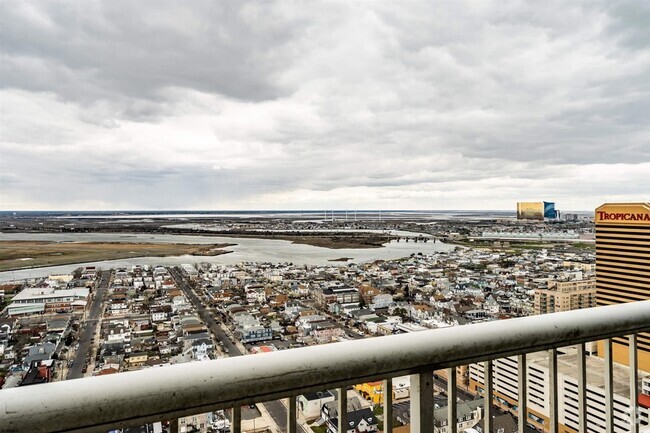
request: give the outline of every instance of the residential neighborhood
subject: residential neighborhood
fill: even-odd
[[[326,266],[262,263],[242,263],[237,265],[187,264],[176,267],[136,265],[112,269],[80,268],[72,275],[59,275],[0,287],[5,306],[0,325],[0,351],[3,388],[38,384],[83,376],[116,374],[127,371],[248,354],[257,354],[306,346],[419,331],[540,314],[539,292],[547,294],[569,284],[588,289],[594,274],[594,251],[574,248],[511,248],[503,241],[486,248],[455,247],[452,251],[361,264],[349,263]],[[350,432],[371,432],[383,429],[383,381],[360,384],[348,390]],[[335,390],[298,397],[299,420],[304,431],[336,433]],[[464,428],[480,428],[482,396],[469,393],[469,367],[458,367],[457,383],[462,395],[458,424]],[[229,413],[215,412],[180,420],[181,431],[226,431],[229,427]],[[394,411],[393,426],[408,425],[409,375],[392,380],[392,399],[400,411]],[[249,408],[249,418],[261,420],[254,428],[276,431],[283,406],[267,409],[268,403]],[[436,387],[440,411],[436,411],[436,431],[445,432],[446,374],[440,370]]]

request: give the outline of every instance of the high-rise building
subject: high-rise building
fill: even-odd
[[[555,209],[555,204],[552,202],[517,202],[517,218],[520,219],[544,220],[545,218],[554,219],[558,217],[558,213]]]
[[[591,277],[586,279],[559,281],[556,280],[548,282],[547,289],[536,290],[534,297],[534,308],[535,314],[542,314],[594,307],[596,306],[596,283],[595,278]]]
[[[595,212],[596,244],[596,270],[597,302],[599,306],[646,300],[650,299],[650,203],[607,203],[597,208]],[[638,361],[640,370],[650,371],[650,334],[643,333],[638,335]],[[612,351],[615,362],[628,364],[628,341],[618,337],[614,342]],[[602,354],[603,344],[599,343],[599,353]]]

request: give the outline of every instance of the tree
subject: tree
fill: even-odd
[[[366,303],[365,299],[363,298],[364,297],[360,298],[359,306],[361,309],[365,308],[367,304]]]
[[[80,279],[82,274],[82,268],[80,267],[78,268],[76,268],[73,272],[73,277],[76,279]]]

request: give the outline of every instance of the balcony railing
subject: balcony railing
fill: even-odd
[[[630,431],[638,431],[636,334],[650,330],[650,301],[640,302],[485,323],[303,348],[249,356],[175,365],[113,375],[94,377],[0,391],[0,432],[38,432],[91,431],[105,432],[109,430],[229,408],[233,409],[232,432],[239,433],[241,428],[241,405],[288,398],[288,433],[296,433],[296,395],[339,387],[338,432],[347,432],[346,388],[351,385],[384,379],[384,389],[392,389],[391,378],[411,374],[411,431],[416,433],[433,432],[433,371],[448,368],[448,419],[456,420],[456,366],[482,362],[485,374],[485,394],[493,401],[492,360],[518,355],[520,369],[519,392],[519,431],[523,432],[526,421],[526,380],[522,380],[527,353],[549,350],[550,423],[549,431],[556,432],[558,427],[557,349],[576,344],[579,350],[578,393],[581,431],[586,431],[586,395],[585,342],[605,339],[605,376],[607,432],[614,431],[611,338],[625,336],[630,340]],[[484,411],[485,431],[491,431],[493,405],[486,403]],[[384,401],[386,420],[392,420],[392,395],[387,392]],[[386,433],[392,432],[389,421],[384,423]]]

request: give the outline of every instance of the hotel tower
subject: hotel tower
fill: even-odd
[[[596,273],[597,305],[602,306],[650,299],[650,203],[607,203],[597,208],[595,212],[596,244]],[[641,333],[638,338],[638,365],[641,370],[650,371],[650,333]],[[612,351],[614,361],[628,366],[628,349],[627,340],[623,338],[615,338]],[[599,342],[599,353],[603,354],[603,343]]]

